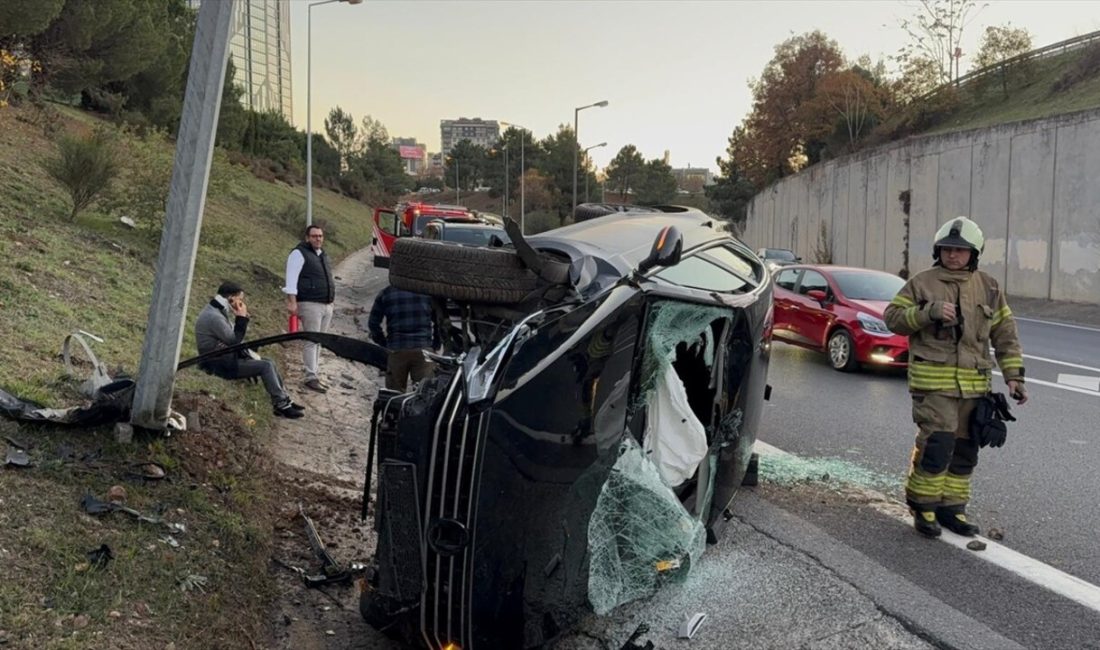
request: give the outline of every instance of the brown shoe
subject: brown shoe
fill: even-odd
[[[304,382],[304,386],[310,389],[320,393],[326,393],[327,389],[318,378],[312,378]]]

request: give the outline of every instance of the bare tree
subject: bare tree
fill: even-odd
[[[919,0],[908,4],[914,11],[914,15],[901,21],[900,26],[912,40],[900,49],[896,59],[904,66],[909,60],[923,58],[933,61],[937,64],[941,83],[948,83],[958,79],[962,54],[961,43],[964,30],[988,3],[978,4],[977,0]]]

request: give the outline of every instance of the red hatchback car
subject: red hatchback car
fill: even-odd
[[[908,359],[908,337],[893,334],[882,319],[885,308],[905,283],[899,276],[877,270],[829,265],[790,265],[776,270],[774,298],[775,310],[774,337],[787,343],[825,352],[832,368],[843,371],[853,371],[861,364],[906,368]]]

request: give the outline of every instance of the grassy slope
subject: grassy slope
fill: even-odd
[[[171,640],[188,647],[246,647],[263,635],[271,529],[268,502],[271,486],[260,449],[272,414],[262,386],[222,381],[192,370],[178,376],[176,409],[202,413],[203,432],[116,446],[109,429],[65,433],[49,428],[19,428],[0,420],[0,431],[27,444],[38,467],[24,471],[0,470],[0,564],[6,567],[0,586],[0,639],[19,647],[76,648],[162,648]],[[79,403],[72,381],[65,379],[58,355],[64,335],[79,327],[106,339],[91,345],[102,362],[137,372],[153,280],[158,237],[146,229],[130,230],[94,208],[70,224],[67,195],[47,178],[39,163],[54,150],[31,109],[0,109],[0,336],[6,353],[0,364],[0,388],[57,407]],[[280,332],[285,323],[280,286],[285,255],[297,240],[304,221],[278,216],[288,204],[304,205],[304,188],[260,181],[219,157],[214,167],[190,301],[182,357],[194,355],[193,320],[223,277],[236,279],[247,287],[254,325],[250,337]],[[165,532],[117,514],[97,520],[78,512],[77,501],[86,490],[101,496],[116,482],[128,487],[128,504],[143,511],[159,507],[189,528],[178,550],[158,541]],[[331,224],[327,247],[337,258],[368,244],[371,232],[368,207],[321,189],[315,193],[315,220]],[[125,482],[127,465],[153,459],[170,467],[172,480],[147,484]],[[84,554],[104,543],[111,546],[116,557],[102,572],[83,568]],[[97,120],[75,111],[62,111],[63,130],[87,131]],[[208,577],[206,590],[183,591],[177,581],[191,573]],[[130,137],[120,133],[117,142],[124,151],[136,145]],[[155,144],[163,156],[171,156],[171,143]]]
[[[1004,94],[999,78],[991,78],[963,88],[960,92],[960,107],[942,123],[926,132],[931,134],[985,127],[1008,122],[1047,117],[1100,106],[1100,75],[1096,75],[1058,93],[1052,92],[1052,86],[1068,70],[1075,66],[1084,54],[1084,49],[1056,56],[1034,63],[1030,73],[1010,77],[1008,97]]]

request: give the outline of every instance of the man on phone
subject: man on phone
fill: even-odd
[[[242,287],[232,282],[223,282],[212,300],[203,309],[196,320],[195,333],[198,353],[202,355],[240,343],[244,340],[249,321],[249,316]],[[200,369],[226,380],[260,378],[271,399],[275,415],[292,419],[301,418],[305,409],[292,401],[286,392],[273,360],[261,358],[249,349],[236,354],[229,353],[200,363]]]

